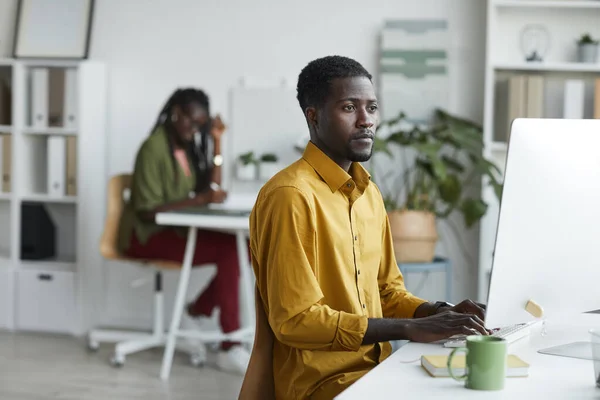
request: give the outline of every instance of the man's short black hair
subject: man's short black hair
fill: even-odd
[[[332,81],[337,78],[360,77],[366,77],[372,81],[372,75],[358,62],[350,58],[336,55],[323,57],[312,61],[301,71],[298,79],[297,88],[297,98],[304,114],[307,106],[322,106],[328,94],[329,88]]]

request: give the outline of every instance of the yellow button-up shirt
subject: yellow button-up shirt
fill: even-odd
[[[313,144],[308,143],[303,157],[279,173],[261,189],[250,218],[250,241],[253,267],[262,301],[275,337],[273,364],[276,398],[284,400],[303,399],[331,399],[392,353],[390,343],[361,345],[370,318],[411,318],[418,306],[424,302],[407,291],[395,260],[391,233],[381,194],[368,173],[359,163],[352,163],[348,174]]]

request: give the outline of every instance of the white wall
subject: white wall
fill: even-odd
[[[191,85],[204,88],[211,97],[214,111],[222,113],[227,121],[228,105],[228,90],[243,76],[271,79],[286,78],[294,83],[301,68],[312,59],[329,54],[339,54],[355,58],[372,72],[376,72],[379,31],[384,18],[448,18],[452,35],[450,56],[451,96],[450,110],[478,121],[482,120],[485,29],[485,0],[423,0],[416,2],[408,0],[374,0],[370,2],[354,0],[307,0],[300,2],[268,0],[97,0],[90,57],[108,63],[110,84],[109,89],[108,175],[131,170],[135,153],[148,132],[168,95],[179,85]],[[130,267],[119,265],[111,267],[109,313],[124,312],[124,304],[133,310],[127,315],[148,315],[149,293],[131,293],[126,286],[128,278],[139,274]],[[456,245],[452,244],[448,250],[455,262],[455,298],[475,295],[475,271],[467,269]],[[443,277],[432,276],[423,295],[431,294],[433,301],[443,296]],[[463,235],[470,253],[475,256],[477,251],[478,233],[474,230]],[[264,123],[269,124],[269,109],[264,109]]]

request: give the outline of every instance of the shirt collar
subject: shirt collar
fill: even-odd
[[[303,153],[303,158],[317,173],[326,183],[333,193],[338,190],[345,184],[352,179],[362,192],[369,183],[371,177],[367,170],[359,163],[355,162],[352,163],[348,173],[323,152],[311,141],[309,141]]]

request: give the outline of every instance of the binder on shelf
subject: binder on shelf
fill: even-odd
[[[66,138],[63,136],[49,136],[47,146],[47,183],[48,187],[47,191],[49,196],[61,197],[65,195],[66,191],[65,178],[66,180]]]
[[[563,117],[566,119],[582,119],[584,116],[584,91],[585,89],[583,80],[575,79],[569,79],[565,81],[564,100],[563,107],[564,113]]]
[[[543,118],[544,110],[544,77],[541,75],[529,75],[527,78],[527,118]]]
[[[68,136],[66,139],[66,194],[70,196],[76,196],[77,192],[77,167],[76,169],[77,161],[77,137],[73,136]]]
[[[31,127],[43,129],[48,127],[49,97],[49,72],[48,68],[41,68],[37,67],[31,69],[31,87],[30,98],[31,110],[30,121]]]
[[[7,81],[4,77],[0,75],[0,125],[11,125],[12,121],[12,97],[10,87]]]
[[[594,93],[594,109],[593,118],[598,119],[600,119],[600,78],[596,78],[595,80]]]
[[[0,142],[1,144],[2,178],[2,192],[11,192],[12,182],[12,136],[9,134],[2,134]]]
[[[69,68],[64,71],[64,92],[63,125],[65,129],[76,129],[78,123],[77,118],[77,70],[73,68]]]
[[[506,137],[508,143],[510,136],[510,128],[514,119],[527,116],[527,75],[516,75],[509,78],[508,86],[508,119]]]
[[[49,93],[48,116],[48,125],[52,127],[62,127],[64,123],[64,97],[65,77],[64,68],[49,68]]]

